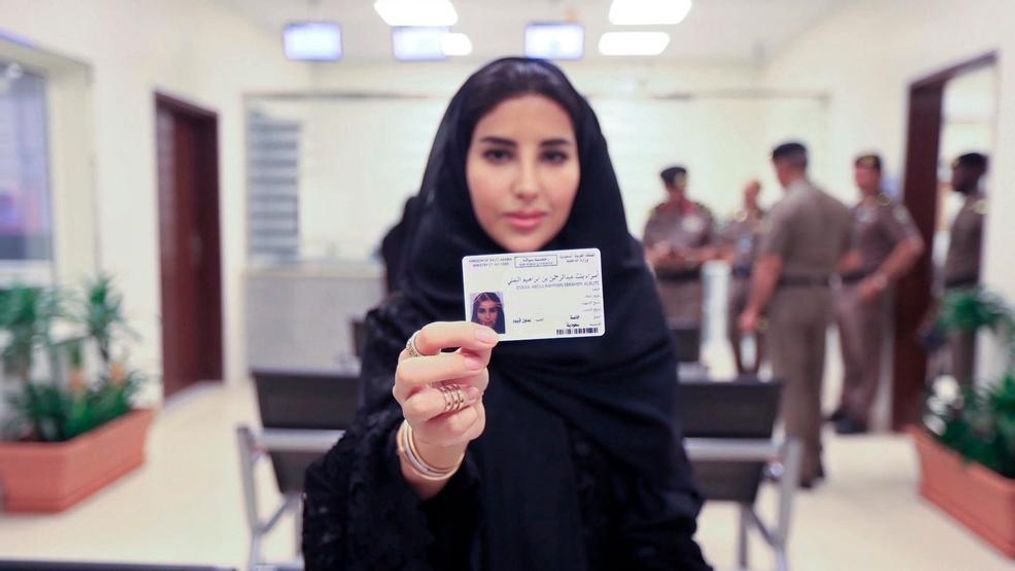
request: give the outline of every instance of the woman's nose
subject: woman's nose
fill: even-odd
[[[536,166],[533,161],[522,161],[514,190],[514,194],[519,198],[526,201],[530,201],[537,197],[540,193],[540,187],[539,185]]]

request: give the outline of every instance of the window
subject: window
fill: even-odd
[[[44,283],[52,280],[52,224],[47,133],[46,82],[44,77],[24,69],[16,63],[0,61],[0,286],[16,281],[27,283]]]
[[[262,261],[295,261],[300,257],[299,237],[299,160],[301,125],[298,121],[272,118],[263,113],[252,110],[247,114],[247,132],[248,136],[247,163],[249,196],[248,201],[248,246],[250,259]]]

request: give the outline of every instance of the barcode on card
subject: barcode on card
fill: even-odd
[[[598,327],[588,327],[586,328],[565,328],[557,329],[556,332],[557,335],[583,335],[596,334],[600,331]]]

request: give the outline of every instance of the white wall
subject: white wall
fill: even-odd
[[[669,164],[682,163],[691,169],[691,193],[724,218],[740,206],[740,190],[748,178],[760,177],[768,182],[767,201],[779,198],[766,154],[775,139],[794,135],[812,141],[821,157],[825,125],[825,98],[818,93],[776,93],[758,90],[759,71],[751,66],[712,66],[577,63],[564,66],[579,90],[588,95],[604,129],[623,192],[631,231],[640,236],[650,208],[664,198],[657,172]],[[273,116],[304,121],[304,135],[300,170],[301,252],[307,258],[337,257],[359,259],[371,253],[386,228],[396,221],[405,197],[417,190],[434,133],[450,96],[475,68],[472,64],[441,63],[362,66],[348,65],[315,67],[312,85],[319,98],[259,99],[255,106]],[[783,116],[794,117],[792,130],[771,119]]]
[[[843,197],[852,198],[850,176],[852,158],[861,150],[876,149],[884,154],[889,172],[900,173],[904,158],[909,83],[924,76],[991,51],[998,52],[997,138],[994,147],[984,263],[986,284],[1015,302],[1015,264],[1011,263],[1010,245],[1015,242],[1015,226],[1007,222],[1015,213],[1015,103],[1015,35],[1011,32],[1015,17],[1015,3],[1008,0],[919,0],[856,0],[788,45],[766,67],[765,82],[773,88],[815,89],[829,92],[829,169],[822,174]]]
[[[240,275],[245,261],[242,93],[247,91],[286,88],[307,83],[307,67],[283,60],[278,40],[265,34],[243,18],[208,1],[141,2],[130,0],[98,0],[69,2],[54,0],[0,0],[0,29],[81,61],[91,68],[94,139],[94,171],[97,203],[94,224],[98,229],[99,266],[115,275],[125,293],[129,315],[145,340],[133,353],[133,364],[153,373],[161,370],[159,255],[154,132],[154,93],[157,89],[211,109],[219,113],[220,145],[220,187],[227,378],[243,376]]]
[[[244,376],[241,278],[246,261],[243,96],[250,93],[326,91],[423,95],[417,104],[387,105],[355,115],[359,123],[342,127],[351,137],[334,138],[325,121],[317,125],[306,179],[323,183],[304,201],[304,245],[310,253],[355,257],[372,248],[376,235],[364,236],[363,227],[377,228],[377,235],[396,218],[405,195],[415,191],[438,119],[450,95],[475,68],[472,63],[402,64],[358,66],[352,62],[315,66],[289,63],[282,58],[277,38],[254,27],[243,18],[206,0],[184,0],[157,3],[117,0],[74,2],[0,0],[0,29],[78,61],[88,70],[82,97],[89,110],[92,144],[66,150],[77,169],[60,169],[54,176],[67,182],[85,177],[60,174],[93,169],[94,207],[78,209],[73,223],[58,216],[59,228],[97,229],[96,241],[66,239],[63,258],[77,264],[64,278],[100,267],[114,274],[125,292],[130,316],[145,339],[133,354],[133,364],[153,373],[161,369],[159,266],[153,92],[158,90],[218,111],[220,120],[220,157],[227,378]],[[577,63],[564,66],[580,90],[591,96],[611,143],[633,233],[640,234],[648,209],[662,197],[656,172],[670,163],[683,162],[692,169],[692,191],[723,217],[737,206],[739,189],[747,178],[761,175],[771,183],[765,154],[773,136],[769,117],[776,112],[807,118],[805,132],[823,131],[825,108],[820,95],[758,93],[759,69],[742,65],[656,65],[619,61],[614,64]],[[334,156],[357,165],[341,193],[322,182],[338,168]],[[365,216],[354,216],[364,192],[381,192]],[[409,157],[392,168],[390,148],[399,136],[413,138],[397,143],[396,157]],[[328,246],[330,228],[345,228],[334,249]],[[769,190],[769,202],[778,196]]]
[[[763,70],[750,66],[628,63],[604,64],[576,63],[563,66],[580,90],[591,96],[610,141],[634,233],[639,233],[649,206],[661,198],[655,171],[671,162],[686,162],[692,170],[692,191],[723,215],[733,208],[741,182],[759,174],[768,184],[767,201],[779,198],[765,158],[772,143],[791,136],[805,139],[814,151],[814,177],[842,198],[853,199],[850,162],[859,150],[880,150],[886,158],[890,177],[899,173],[902,164],[908,84],[923,75],[994,49],[1000,53],[998,124],[985,264],[987,283],[1015,300],[1015,266],[1006,258],[1005,245],[1015,241],[1015,226],[1002,223],[1015,209],[1015,125],[1015,36],[1008,31],[1015,18],[1015,3],[1008,0],[856,0],[783,48]],[[227,375],[235,379],[243,373],[240,278],[245,264],[243,93],[257,92],[333,91],[424,94],[436,110],[475,67],[456,63],[357,66],[353,61],[327,66],[304,66],[283,60],[276,37],[263,32],[239,16],[207,0],[135,1],[0,0],[0,28],[80,61],[90,68],[97,208],[91,224],[98,228],[98,264],[118,277],[126,294],[130,313],[146,340],[134,355],[136,364],[154,372],[160,370],[158,237],[152,92],[159,89],[216,110],[220,114],[221,186]],[[403,196],[419,182],[409,171],[422,169],[422,158],[397,177],[411,180],[383,183],[390,191],[390,213],[375,212],[376,220],[393,220]],[[407,108],[405,119],[425,141],[413,140],[411,148],[427,148],[435,126],[433,110],[418,114]],[[321,212],[347,205],[356,197],[355,192],[325,198]],[[364,154],[362,173],[385,172],[386,162]],[[367,147],[380,148],[386,130],[363,133]],[[327,161],[329,150],[319,147],[320,165]],[[317,228],[330,222],[318,213]]]

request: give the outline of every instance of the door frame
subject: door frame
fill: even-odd
[[[206,337],[194,341],[197,354],[196,379],[175,379],[169,383],[184,383],[179,386],[168,386],[165,374],[163,378],[163,395],[168,396],[189,386],[188,381],[222,381],[224,370],[224,345],[220,199],[218,140],[218,116],[216,112],[157,90],[154,94],[155,116],[162,110],[195,124],[198,132],[195,144],[200,146],[201,167],[194,169],[194,183],[191,203],[199,217],[195,224],[201,237],[202,268],[191,272],[191,277],[211,287],[202,288],[202,323]],[[167,268],[166,257],[163,253],[165,236],[161,216],[159,218],[160,283],[164,284]],[[167,343],[172,333],[167,331],[164,319],[162,325],[163,372],[167,361],[174,358],[171,343]],[[163,316],[174,310],[172,294],[162,290],[160,303]],[[201,203],[206,203],[206,212],[198,212]],[[157,191],[160,195],[168,190],[159,185]],[[158,199],[159,208],[164,203]]]
[[[895,319],[895,341],[893,349],[892,402],[892,428],[898,432],[919,421],[921,416],[928,362],[928,355],[918,342],[918,331],[932,303],[933,273],[932,254],[938,214],[938,170],[944,91],[946,84],[958,75],[997,63],[997,52],[992,51],[922,77],[910,84],[903,192],[903,203],[909,211],[927,247],[912,271],[898,281],[894,303]]]

